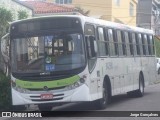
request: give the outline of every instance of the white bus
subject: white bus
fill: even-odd
[[[12,103],[15,106],[36,104],[40,110],[51,110],[53,105],[61,103],[80,102],[88,102],[86,101],[94,102],[98,109],[102,109],[106,108],[111,99],[112,96],[124,93],[138,97],[142,97],[144,93],[144,87],[149,84],[150,80],[156,80],[156,64],[154,43],[153,36],[153,31],[149,30],[106,21],[78,15],[57,15],[59,16],[41,17],[13,22],[10,27],[10,33],[2,39],[2,53],[9,62],[11,67],[11,81]],[[8,43],[6,39],[8,35],[10,39]],[[9,43],[9,52],[6,50],[8,44]]]

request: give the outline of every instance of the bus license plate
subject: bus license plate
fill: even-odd
[[[41,97],[41,99],[53,99],[53,94],[42,94]]]

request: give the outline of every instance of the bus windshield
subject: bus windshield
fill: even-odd
[[[12,68],[13,72],[18,73],[29,73],[50,72],[54,72],[67,71],[79,68],[84,67],[85,63],[85,60],[84,47],[82,34],[78,33],[69,33],[59,32],[61,33],[56,33],[48,35],[39,36],[37,35],[32,37],[28,37],[26,36],[21,38],[17,38],[13,39],[12,54],[13,61],[12,64]]]

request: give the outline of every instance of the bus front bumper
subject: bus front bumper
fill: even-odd
[[[84,84],[84,85],[81,86],[72,90],[63,91],[59,92],[52,91],[48,91],[44,93],[44,91],[41,93],[39,92],[35,94],[35,93],[33,94],[21,93],[12,88],[12,104],[15,105],[20,105],[35,104],[52,103],[59,103],[72,102],[76,102],[91,101],[89,90],[88,86]],[[41,99],[41,95],[44,94],[53,94],[53,99]]]

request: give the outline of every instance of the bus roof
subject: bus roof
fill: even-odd
[[[131,31],[143,33],[153,34],[153,30],[141,28],[140,27],[136,27],[123,24],[113,22],[104,20],[98,19],[87,17],[81,17],[83,18],[85,22],[97,24],[104,26],[104,25],[111,28],[114,28],[122,30]]]
[[[111,28],[115,28],[121,30],[132,31],[136,32],[143,33],[153,34],[153,30],[147,29],[142,28],[138,27],[131,26],[119,23],[117,23],[109,21],[98,19],[90,17],[88,17],[80,15],[55,15],[51,16],[45,16],[37,17],[26,19],[15,21],[10,24],[20,23],[19,22],[34,20],[41,19],[49,18],[58,17],[69,17],[80,18],[84,23],[88,22],[87,23],[99,24],[97,25],[106,26]]]

